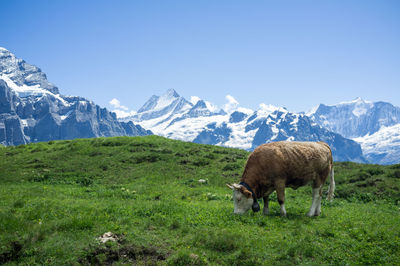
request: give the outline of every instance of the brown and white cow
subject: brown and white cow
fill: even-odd
[[[335,188],[332,153],[329,145],[323,142],[272,142],[274,143],[264,144],[256,148],[249,157],[242,176],[240,184],[226,185],[233,190],[234,210],[234,214],[242,214],[248,211],[252,207],[253,211],[259,211],[260,208],[257,199],[263,197],[264,203],[264,215],[269,213],[268,203],[269,195],[276,190],[278,201],[280,205],[281,215],[285,216],[286,212],[284,204],[285,196],[285,187],[290,187],[294,189],[303,186],[312,181],[312,204],[307,216],[320,216],[321,210],[322,188],[328,176],[330,175],[330,185],[328,191],[328,200],[332,200]]]

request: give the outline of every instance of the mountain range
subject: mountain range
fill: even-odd
[[[175,90],[171,89],[161,96],[152,96],[135,115],[120,120],[125,122],[131,121],[151,130],[156,134],[175,139],[205,144],[219,145],[250,150],[266,142],[287,140],[292,141],[325,141],[330,145],[336,160],[347,161],[366,162],[367,160],[363,157],[360,145],[354,141],[346,138],[319,125],[309,116],[290,112],[284,108],[268,105],[264,105],[257,111],[239,107],[231,109],[229,113],[221,109],[219,110],[206,101],[200,99],[196,102],[190,102],[183,98]]]
[[[173,89],[169,89],[161,96],[154,95],[132,116],[117,118],[116,114],[98,106],[94,102],[78,96],[67,96],[60,94],[59,89],[48,81],[46,76],[39,68],[20,59],[4,48],[0,48],[0,145],[16,145],[34,142],[63,139],[86,138],[105,136],[131,136],[155,134],[179,140],[238,148],[251,151],[260,144],[275,141],[325,141],[331,146],[335,160],[388,164],[399,163],[400,147],[400,108],[385,102],[369,102],[358,98],[353,101],[341,103],[331,106],[321,104],[308,113],[293,113],[284,108],[271,105],[261,104],[259,110],[253,110],[234,105],[229,108],[220,109],[209,102],[198,98],[188,101]]]
[[[37,67],[17,58],[6,49],[0,47],[0,144],[7,145],[16,145],[42,141],[81,138],[88,138],[104,136],[125,136],[147,135],[152,133],[131,122],[120,122],[114,113],[107,110],[84,98],[77,96],[67,96],[60,94],[59,89],[48,81],[46,75]]]
[[[152,96],[135,115],[122,118],[119,121],[131,121],[151,130],[156,134],[171,138],[205,144],[219,145],[244,149],[251,151],[260,144],[275,141],[325,141],[331,146],[335,160],[344,161],[367,162],[381,164],[391,164],[399,162],[400,148],[400,108],[385,102],[371,102],[358,98],[353,101],[341,103],[331,106],[321,104],[308,113],[293,113],[284,108],[262,104],[258,110],[253,110],[237,106],[227,111],[217,108],[205,100],[198,99],[195,103],[182,98],[175,90],[171,89],[160,96]]]
[[[361,144],[363,152],[367,160],[372,163],[383,164],[392,164],[400,162],[400,108],[386,102],[371,102],[358,98],[353,101],[341,103],[333,106],[320,105],[312,111],[307,114],[320,125],[328,129],[338,133],[347,138],[350,138]]]

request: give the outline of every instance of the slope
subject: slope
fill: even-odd
[[[280,218],[275,193],[272,197],[270,217],[258,213],[239,216],[232,215],[233,206],[230,191],[225,187],[225,183],[238,182],[248,154],[242,150],[170,140],[155,136],[143,137],[123,137],[57,141],[0,148],[0,247],[0,263],[13,264],[110,264],[114,262],[135,264],[214,265],[251,264],[255,265],[276,264],[351,264],[355,262],[362,264],[400,264],[400,218],[398,214],[400,169],[399,165],[391,166],[362,165],[351,163],[335,163],[338,197],[332,202],[323,201],[323,216],[311,219],[304,216],[311,201],[311,190],[308,186],[297,190],[286,189],[288,218]],[[110,231],[117,237],[115,242],[100,243],[96,238]],[[199,183],[198,179],[204,179],[206,183]]]

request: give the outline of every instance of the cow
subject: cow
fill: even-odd
[[[263,212],[266,216],[269,212],[269,195],[274,191],[276,191],[282,217],[286,215],[285,204],[285,187],[290,187],[294,189],[303,186],[312,181],[312,204],[307,214],[308,217],[320,215],[321,211],[322,189],[327,178],[330,174],[330,182],[327,199],[331,200],[333,199],[335,187],[332,152],[328,144],[324,142],[293,142],[281,141],[261,145],[254,150],[250,155],[248,159],[241,179],[239,184],[226,185],[233,190],[234,214],[245,214],[251,207],[255,213],[261,209],[256,199],[263,197],[264,203],[264,207]]]

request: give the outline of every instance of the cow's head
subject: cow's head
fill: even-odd
[[[227,184],[228,187],[233,190],[234,211],[235,214],[243,214],[247,212],[252,207],[254,200],[252,196],[252,193],[243,186],[242,185],[234,184],[231,185]]]

